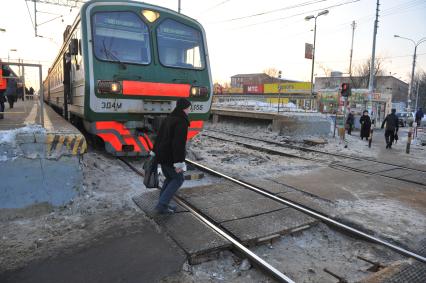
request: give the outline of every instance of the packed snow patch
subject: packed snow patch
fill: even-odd
[[[36,134],[45,133],[45,129],[40,125],[30,125],[28,126],[27,126],[15,129],[7,130],[0,131],[0,144],[5,144],[9,143],[14,144],[17,135],[20,134]]]

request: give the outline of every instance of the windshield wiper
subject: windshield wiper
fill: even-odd
[[[127,67],[124,63],[120,61],[120,59],[109,50],[106,48],[105,44],[105,40],[102,41],[103,45],[103,50],[108,59],[109,59],[110,55],[115,61],[116,62],[118,62],[120,66],[124,71],[125,69],[126,71]]]

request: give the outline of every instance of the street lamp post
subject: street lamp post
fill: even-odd
[[[305,19],[307,21],[314,19],[314,35],[313,50],[312,59],[311,78],[311,95],[313,95],[313,83],[314,65],[315,59],[316,41],[316,34],[317,18],[322,15],[326,15],[330,12],[327,10],[323,10],[325,11],[322,11],[315,16],[314,15],[306,16]]]
[[[414,40],[404,37],[402,37],[398,35],[394,35],[394,37],[404,39],[411,41],[414,45],[414,51],[412,68],[410,84],[407,102],[407,112],[410,112],[410,102],[413,90],[414,76],[416,60],[416,56],[417,48],[420,44],[426,42],[426,37],[423,38],[416,42]]]

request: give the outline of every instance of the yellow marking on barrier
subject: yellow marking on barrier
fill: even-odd
[[[46,140],[46,144],[47,154],[51,154],[53,144],[52,144],[54,140],[55,136],[54,134],[47,134]]]
[[[87,144],[85,139],[83,136],[83,142],[80,150],[80,154],[84,154],[87,150]]]
[[[61,151],[65,140],[65,136],[61,135],[57,137],[59,137],[59,140],[57,144],[56,145],[56,152],[58,155]]]
[[[79,134],[70,134],[66,135],[54,134],[47,134],[46,141],[46,147],[48,156],[49,155],[55,154],[59,155],[62,151],[62,153],[71,153],[72,155],[83,154],[87,151],[87,144],[85,139],[83,135]],[[65,147],[65,149],[62,148]]]
[[[75,155],[78,153],[79,144],[82,138],[82,136],[78,136],[75,141],[73,151],[72,149],[72,154]]]

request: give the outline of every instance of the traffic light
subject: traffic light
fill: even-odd
[[[278,73],[278,78],[281,79],[282,71],[281,73],[281,69]]]
[[[341,88],[341,96],[346,97],[352,96],[351,95],[351,88],[349,84],[350,83],[342,83]]]

